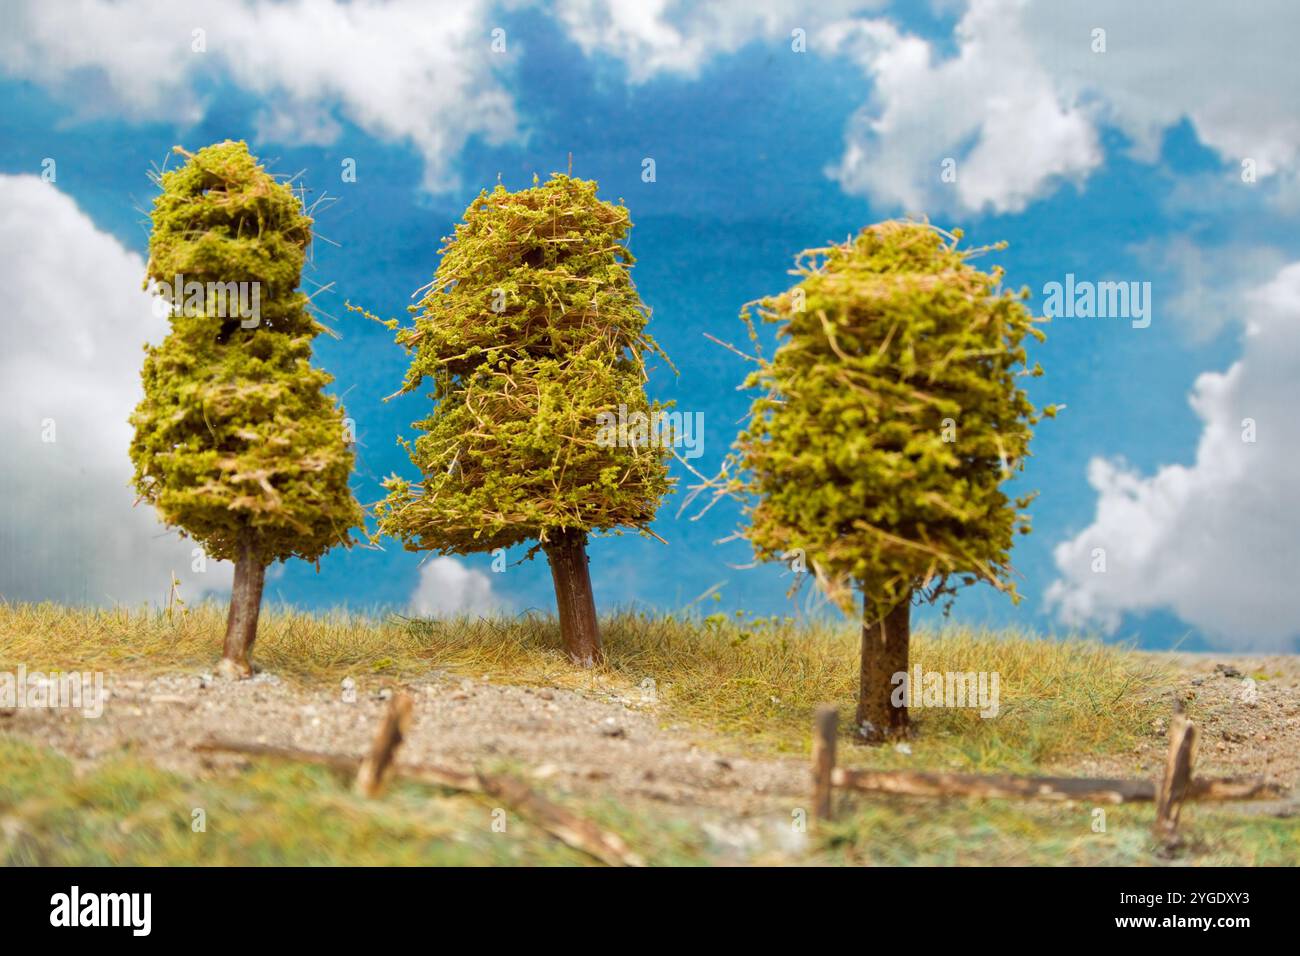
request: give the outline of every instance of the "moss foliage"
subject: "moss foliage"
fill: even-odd
[[[931,599],[982,579],[1016,596],[1008,561],[1014,533],[1030,530],[1024,510],[1033,495],[1010,499],[1002,486],[1024,463],[1038,414],[1017,384],[1019,375],[1041,375],[1041,367],[1026,368],[1025,337],[1044,338],[1019,295],[1001,289],[1001,269],[982,273],[968,261],[977,250],[959,250],[960,233],[951,236],[923,222],[889,221],[868,228],[848,243],[803,252],[796,260],[797,286],[752,304],[763,322],[779,323],[777,351],[750,375],[745,385],[763,390],[737,443],[731,488],[745,497],[748,527],[743,533],[761,560],[787,560],[798,548],[828,595],[848,611],[854,584],[885,608],[917,589]],[[749,305],[741,312],[758,342]]]
[[[354,456],[345,438],[342,407],[323,391],[333,378],[310,364],[313,337],[324,329],[309,316],[307,297],[297,290],[313,224],[293,190],[267,173],[242,142],[226,142],[199,150],[181,168],[161,174],[153,211],[147,279],[171,284],[177,274],[198,283],[258,282],[261,320],[249,328],[211,293],[172,309],[170,332],[160,346],[147,346],[143,372],[144,397],[130,419],[136,433],[130,451],[135,468],[134,483],[141,498],[155,504],[165,522],[200,542],[213,559],[234,559],[238,537],[251,529],[265,562],[297,557],[313,562],[334,545],[351,544],[350,531],[362,523],[362,512],[348,486]]]
[[[597,415],[656,411],[645,395],[646,357],[663,354],[644,330],[649,314],[635,290],[629,270],[634,260],[624,243],[631,225],[627,209],[598,199],[596,183],[557,174],[544,184],[512,193],[500,185],[476,197],[452,236],[443,240],[441,263],[408,328],[389,322],[412,359],[401,393],[431,385],[433,413],[413,425],[422,433],[412,443],[402,442],[423,477],[419,485],[394,476],[385,483],[389,496],[377,506],[380,531],[401,538],[408,549],[468,553],[509,546],[563,529],[619,532],[623,528],[647,529],[670,486],[666,449],[647,442],[625,447],[599,442]]]

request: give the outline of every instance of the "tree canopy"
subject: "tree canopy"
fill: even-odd
[[[464,553],[491,550],[534,539],[543,541],[558,532],[648,530],[660,501],[669,490],[668,449],[647,442],[621,446],[598,440],[597,417],[604,413],[656,411],[645,395],[646,359],[664,354],[644,330],[649,317],[629,274],[634,260],[625,243],[631,224],[627,208],[598,199],[596,183],[557,174],[544,184],[512,193],[503,186],[479,194],[443,246],[441,262],[408,327],[387,323],[413,358],[400,394],[431,386],[432,412],[414,425],[422,434],[404,445],[423,478],[418,484],[394,476],[385,483],[389,495],[377,508],[380,532],[399,536],[409,549]]]
[[[153,210],[146,283],[199,283],[200,294],[177,299],[170,318],[170,332],[159,346],[147,346],[142,375],[145,395],[132,415],[134,484],[140,497],[156,505],[164,521],[199,541],[211,558],[234,559],[241,554],[240,538],[251,533],[263,562],[297,557],[313,562],[335,545],[347,544],[364,517],[348,486],[353,460],[340,405],[324,391],[332,376],[310,364],[313,338],[324,328],[310,315],[308,298],[297,289],[313,225],[295,191],[268,173],[242,142],[224,142],[188,155],[184,166],[161,174]],[[229,295],[212,292],[226,283],[242,283],[256,290],[259,313],[251,318],[231,313]]]
[[[786,292],[758,300],[741,311],[758,345],[753,308],[762,322],[778,323],[778,345],[770,360],[761,358],[745,384],[762,391],[737,442],[731,488],[746,499],[747,536],[760,560],[782,560],[799,550],[827,593],[847,611],[854,585],[885,610],[922,588],[931,599],[981,579],[1015,595],[1009,564],[1014,532],[1028,532],[1029,494],[1010,500],[1002,484],[1024,465],[1037,412],[1017,382],[1020,375],[1041,375],[1040,366],[1026,367],[1025,337],[1044,338],[1019,294],[1001,288],[1002,270],[979,271],[969,260],[986,249],[960,250],[960,232],[949,234],[922,222],[888,221],[867,228],[851,241],[801,253],[796,259],[797,284]]]

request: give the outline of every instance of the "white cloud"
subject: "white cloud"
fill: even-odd
[[[1293,106],[1300,95],[1300,71],[1295,66],[1294,39],[1300,12],[1292,0],[1256,0],[1246,8],[1216,0],[1160,0],[1090,0],[1086,3],[1037,2],[1025,8],[1020,21],[1043,63],[1048,63],[1065,95],[1097,95],[1106,121],[1122,129],[1135,142],[1139,155],[1153,160],[1166,130],[1187,118],[1200,141],[1234,164],[1246,156],[1257,160],[1259,173],[1266,176],[1295,165],[1300,155],[1300,117]],[[1092,53],[1090,40],[1094,28],[1106,29],[1106,53]]]
[[[1243,299],[1252,290],[1267,281],[1285,265],[1286,257],[1276,247],[1248,242],[1229,242],[1212,245],[1201,245],[1181,235],[1165,240],[1152,240],[1132,247],[1133,254],[1144,266],[1168,277],[1167,284],[1178,291],[1162,303],[1161,312],[1182,327],[1191,342],[1204,342],[1238,319]]]
[[[142,394],[139,375],[145,342],[163,337],[167,320],[154,316],[150,298],[141,290],[144,262],[109,235],[98,230],[72,199],[35,176],[0,176],[0,288],[5,289],[4,346],[0,353],[0,436],[6,459],[0,478],[0,595],[12,600],[53,600],[94,603],[164,601],[173,570],[182,581],[181,596],[188,601],[205,591],[229,589],[230,565],[208,561],[205,573],[191,572],[193,543],[163,529],[150,506],[133,507],[128,449],[132,433],[127,418]]]
[[[754,40],[777,40],[790,45],[794,29],[803,29],[810,49],[814,29],[833,18],[883,5],[881,0],[830,0],[810,6],[805,0],[718,0],[708,3],[674,2],[670,0],[560,0],[555,15],[586,55],[599,53],[620,59],[626,64],[629,80],[638,84],[666,72],[694,78],[711,57],[734,52]]]
[[[735,52],[755,40],[788,46],[792,28],[805,29],[809,55],[848,55],[860,65],[870,82],[870,98],[851,121],[843,156],[832,173],[848,191],[915,212],[955,209],[1017,211],[1063,181],[1080,181],[1103,160],[1096,131],[1086,109],[1064,93],[1020,26],[1023,0],[976,0],[957,26],[958,54],[945,60],[930,41],[902,32],[891,20],[861,15],[882,5],[876,2],[799,3],[792,0],[730,0],[717,4],[685,5],[662,0],[563,0],[556,15],[585,54],[601,53],[624,61],[630,82],[640,83],[665,73],[695,78],[712,57]],[[950,157],[960,160],[955,184],[940,182],[941,161]]]
[[[1047,601],[1069,625],[1096,624],[1113,631],[1124,613],[1166,608],[1224,646],[1294,651],[1300,632],[1300,590],[1295,584],[1300,563],[1300,508],[1295,507],[1300,476],[1300,295],[1300,262],[1289,265],[1247,296],[1242,357],[1225,372],[1200,375],[1190,401],[1204,425],[1194,465],[1166,465],[1147,478],[1122,464],[1093,459],[1088,478],[1100,497],[1092,525],[1054,550],[1061,577],[1048,591]],[[1093,572],[1094,549],[1105,549],[1106,572]],[[1254,420],[1256,442],[1243,441],[1243,420]]]
[[[486,573],[467,567],[455,558],[448,556],[436,556],[425,561],[421,567],[419,581],[411,596],[409,609],[412,614],[422,617],[447,617],[461,615],[491,614],[501,610],[504,603],[493,594],[491,581]]]
[[[955,54],[945,55],[946,45],[904,32],[889,18],[868,16],[883,0],[726,0],[702,5],[669,0],[557,0],[552,15],[583,52],[622,60],[633,84],[666,74],[695,78],[710,60],[758,41],[789,48],[792,29],[806,30],[808,55],[846,55],[858,62],[870,83],[833,173],[848,191],[906,211],[1019,211],[1067,183],[1081,183],[1105,161],[1098,131],[1106,124],[1126,133],[1138,158],[1154,162],[1165,132],[1184,120],[1229,166],[1252,158],[1262,179],[1287,182],[1280,197],[1300,195],[1300,115],[1292,109],[1300,93],[1291,47],[1298,14],[1292,0],[1256,0],[1248,16],[1220,0],[1053,2],[1042,0],[970,0],[954,30]],[[512,59],[490,51],[495,9],[527,6],[530,0],[473,0],[431,8],[415,0],[252,0],[248,3],[80,0],[56,4],[19,0],[0,39],[0,62],[7,73],[59,90],[83,114],[119,113],[135,120],[199,121],[207,111],[214,83],[225,79],[268,103],[256,118],[258,134],[270,141],[321,145],[335,141],[346,119],[377,138],[411,143],[424,157],[426,188],[453,186],[453,161],[471,136],[502,143],[518,131],[513,99],[502,78]],[[956,183],[940,182],[940,165],[946,157],[958,160]],[[1093,29],[1106,29],[1106,53],[1093,52]],[[206,53],[191,50],[195,29],[206,30]],[[522,39],[507,37],[512,54]]]
[[[1291,0],[1264,0],[1244,16],[1234,5],[1215,2],[1031,2],[1027,0],[972,0],[954,31],[958,52],[944,60],[929,41],[901,33],[887,20],[848,19],[823,30],[822,43],[856,59],[872,82],[872,97],[853,121],[836,175],[846,189],[910,211],[961,210],[1019,211],[1068,182],[1081,182],[1104,161],[1098,131],[1104,125],[1116,127],[1128,136],[1137,159],[1154,163],[1167,131],[1186,119],[1201,142],[1233,168],[1249,157],[1261,178],[1276,177],[1293,183],[1300,150],[1300,119],[1294,109],[1300,86],[1291,43],[1298,12]],[[956,183],[940,182],[940,162],[948,157],[958,159]],[[1093,30],[1105,29],[1106,52],[1094,52]],[[1289,186],[1279,194],[1288,198],[1296,192]]]
[[[958,53],[942,60],[931,42],[902,33],[885,20],[849,20],[825,28],[819,40],[831,49],[856,59],[872,82],[872,100],[857,113],[847,134],[845,153],[833,173],[849,193],[865,194],[913,213],[958,208],[1015,213],[1062,181],[1081,181],[1102,161],[1096,131],[1082,105],[1061,92],[1019,25],[1024,0],[976,0],[956,28]],[[946,159],[956,160],[954,182],[940,179]]]
[[[334,141],[342,117],[379,139],[410,142],[424,158],[426,186],[434,190],[452,185],[451,163],[471,135],[499,143],[516,131],[513,102],[496,75],[509,59],[492,52],[488,0],[431,6],[414,0],[396,2],[315,0],[234,3],[205,0],[182,4],[166,0],[138,0],[130,4],[83,0],[55,4],[31,0],[6,10],[6,29],[0,36],[0,60],[6,73],[52,87],[85,112],[114,112],[138,120],[198,121],[206,112],[211,84],[224,78],[268,103],[258,119],[259,133],[280,142],[321,144]],[[193,52],[193,30],[205,30],[206,52]]]
[[[758,41],[789,49],[792,29],[806,30],[809,56],[846,55],[857,61],[868,80],[834,174],[847,191],[905,211],[1019,211],[1067,183],[1081,183],[1105,161],[1098,130],[1109,125],[1126,133],[1138,158],[1154,162],[1166,131],[1186,119],[1200,140],[1231,166],[1252,158],[1262,180],[1289,184],[1277,194],[1293,202],[1300,191],[1299,75],[1290,49],[1298,15],[1292,0],[1257,0],[1248,16],[1219,0],[1055,2],[1040,0],[973,0],[963,8],[950,45],[904,32],[889,18],[869,15],[883,0],[726,0],[702,5],[673,0],[557,0],[551,14],[585,55],[608,55],[625,63],[628,81],[639,84],[664,74],[696,79],[709,61]],[[248,3],[80,0],[57,4],[19,0],[0,39],[0,62],[7,73],[58,90],[83,114],[195,123],[206,114],[214,85],[225,79],[267,103],[255,119],[258,134],[269,141],[321,145],[335,141],[346,119],[377,138],[413,144],[425,159],[425,187],[436,190],[454,185],[454,159],[471,136],[502,143],[518,132],[514,103],[503,77],[513,59],[490,51],[495,9],[528,6],[531,0],[473,0],[431,8],[415,0],[252,0]],[[957,181],[940,181],[941,162],[957,159]],[[1093,52],[1093,29],[1106,29],[1106,52]],[[195,29],[205,30],[206,53],[191,50]],[[509,36],[508,49],[514,54],[526,38]]]

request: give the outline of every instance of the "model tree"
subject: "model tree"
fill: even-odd
[[[609,441],[600,433],[603,416],[655,413],[645,393],[647,356],[662,353],[644,331],[649,316],[629,276],[634,259],[624,244],[631,225],[627,209],[598,199],[596,183],[557,174],[544,184],[512,193],[500,185],[479,195],[443,246],[434,281],[414,311],[414,325],[399,329],[396,339],[413,356],[401,393],[431,386],[432,414],[414,425],[421,433],[413,443],[402,442],[423,479],[416,485],[395,476],[387,481],[388,496],[377,508],[380,532],[399,537],[408,549],[457,554],[493,551],[531,540],[546,554],[551,567],[564,646],[572,661],[589,666],[603,657],[585,547],[590,533],[636,529],[646,534],[670,482],[664,444],[645,440]]]
[[[765,391],[753,404],[749,424],[738,440],[731,488],[746,495],[748,526],[743,532],[761,560],[784,560],[799,554],[829,597],[848,612],[856,588],[864,598],[857,727],[862,737],[875,740],[908,732],[906,697],[898,707],[895,675],[908,673],[911,605],[917,600],[934,601],[962,584],[986,581],[1016,598],[1008,567],[1014,532],[1028,532],[1027,496],[1011,500],[1002,486],[1023,465],[1037,413],[1016,381],[1021,374],[1040,375],[1041,367],[1026,368],[1025,336],[1043,338],[1019,295],[1000,289],[1001,269],[982,273],[969,262],[977,250],[959,250],[960,232],[949,235],[923,222],[889,221],[868,228],[846,244],[806,251],[796,258],[797,285],[785,293],[753,302],[741,312],[758,344],[750,306],[764,322],[779,323],[777,351],[751,374],[746,384]]]
[[[226,142],[186,155],[186,165],[158,176],[161,192],[154,201],[147,278],[171,293],[170,332],[158,347],[147,346],[142,375],[145,396],[132,415],[134,484],[141,498],[155,504],[164,522],[199,542],[211,558],[234,561],[234,579],[220,673],[230,679],[251,676],[250,652],[255,640],[266,565],[296,557],[315,562],[334,545],[348,545],[363,513],[348,488],[353,458],[339,403],[322,391],[333,379],[310,364],[313,338],[323,329],[309,313],[307,297],[297,289],[313,226],[296,192],[267,173],[243,142]]]

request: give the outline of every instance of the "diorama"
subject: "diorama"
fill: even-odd
[[[804,866],[1267,867],[1300,862],[1300,607],[1297,603],[1300,325],[1293,98],[1300,69],[1281,43],[1297,14],[1283,6],[1251,23],[1199,2],[1195,32],[1123,4],[969,3],[805,5],[274,3],[93,3],[5,8],[2,232],[10,298],[3,355],[4,507],[0,507],[0,860],[10,866]],[[55,903],[55,927],[85,912],[74,895]]]

